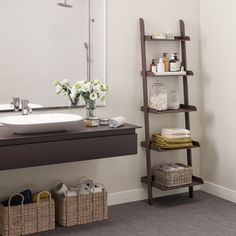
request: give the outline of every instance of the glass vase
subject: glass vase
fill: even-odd
[[[78,105],[79,99],[80,98],[75,97],[77,98],[72,99],[69,94],[69,106],[72,107],[76,107]]]
[[[85,101],[86,109],[86,117],[88,118],[92,117],[96,117],[96,101],[91,100],[87,100]]]

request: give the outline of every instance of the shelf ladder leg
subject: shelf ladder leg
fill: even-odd
[[[141,44],[142,64],[142,68],[143,88],[143,92],[144,110],[145,130],[146,153],[146,159],[147,177],[148,197],[148,201],[150,205],[153,205],[152,183],[152,175],[151,160],[150,141],[149,121],[148,104],[148,88],[147,84],[146,67],[146,54],[145,35],[145,28],[143,19],[140,19],[140,30]]]
[[[185,105],[189,105],[188,85],[188,80],[187,76],[183,76],[183,85],[184,99],[184,103]],[[185,69],[187,72],[187,63],[186,46],[186,42],[182,40],[181,44],[182,58],[182,62]],[[190,166],[192,166],[192,153],[191,149],[188,149],[187,152],[187,164]],[[190,117],[189,113],[185,113],[185,127],[190,130]],[[185,37],[185,25],[183,20],[180,20],[180,32],[181,36]],[[193,199],[194,195],[193,187],[189,187],[189,197]]]

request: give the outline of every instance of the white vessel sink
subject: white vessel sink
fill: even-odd
[[[14,132],[20,134],[38,133],[45,132],[59,131],[68,130],[73,130],[73,129],[82,127],[83,123],[83,119],[81,116],[72,114],[57,113],[53,113],[49,114],[32,114],[24,116],[23,115],[11,116],[0,118],[0,123],[7,127]]]
[[[0,104],[0,111],[13,111],[14,109],[14,108],[13,104]],[[33,109],[38,108],[42,108],[42,106],[38,104],[33,104],[29,103],[29,107]],[[20,105],[20,110],[21,108],[21,103]]]

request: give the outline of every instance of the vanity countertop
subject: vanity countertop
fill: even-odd
[[[126,124],[118,128],[110,128],[109,126],[89,127],[84,127],[78,130],[70,131],[50,132],[46,133],[28,134],[16,134],[11,131],[7,128],[3,126],[0,126],[0,147],[7,146],[25,144],[41,143],[44,142],[68,140],[87,138],[91,138],[105,136],[110,136],[126,134],[135,133],[135,129],[137,128],[141,128],[141,127],[134,125],[130,124]]]

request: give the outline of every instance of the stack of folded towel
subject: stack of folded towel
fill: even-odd
[[[172,129],[163,129],[161,130],[161,134],[154,134],[152,137],[152,143],[156,145],[161,148],[167,149],[184,148],[192,147],[193,146],[192,142],[191,133],[190,131],[186,129],[181,129],[176,128]]]

